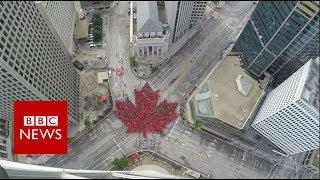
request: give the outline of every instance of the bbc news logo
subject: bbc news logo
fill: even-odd
[[[66,154],[67,152],[67,110],[68,108],[67,101],[14,101],[14,154]]]
[[[45,130],[33,128],[34,129],[27,129],[27,131],[20,129],[19,135],[19,139],[21,140],[24,138],[29,139],[27,140],[33,139],[31,140],[44,139],[50,139],[54,138],[58,140],[60,140],[62,138],[61,134],[61,130],[60,128],[56,129],[48,130],[50,129],[45,129]],[[24,126],[58,126],[58,116],[24,116]]]

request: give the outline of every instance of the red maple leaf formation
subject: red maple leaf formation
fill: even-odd
[[[159,91],[154,91],[147,82],[140,91],[135,89],[134,91],[136,106],[128,99],[121,101],[117,100],[115,103],[116,107],[115,115],[127,126],[127,133],[136,132],[141,132],[145,135],[148,132],[154,132],[163,133],[164,127],[171,121],[178,117],[176,111],[177,104],[175,103],[168,102],[165,100],[158,104],[157,104],[159,96]]]

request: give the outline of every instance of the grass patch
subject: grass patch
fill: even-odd
[[[101,13],[99,12],[97,12],[93,14],[93,22],[94,26],[93,39],[94,43],[97,43],[102,41],[102,35],[103,37],[102,30],[102,20]]]

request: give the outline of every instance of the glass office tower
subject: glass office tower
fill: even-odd
[[[244,61],[246,68],[253,74],[258,77],[266,73],[273,75],[273,84],[276,85],[281,83],[302,66],[311,58],[319,57],[319,1],[260,1],[235,45],[233,51],[238,53]]]

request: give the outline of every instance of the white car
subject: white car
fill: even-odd
[[[94,44],[90,44],[90,47],[95,47],[97,45]]]

